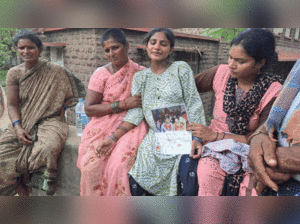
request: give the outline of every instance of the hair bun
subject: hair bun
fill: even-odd
[[[276,63],[278,60],[278,54],[275,50],[274,53],[270,59],[271,64]]]

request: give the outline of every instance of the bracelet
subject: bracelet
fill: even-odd
[[[119,140],[112,131],[112,135],[116,140],[117,142]]]
[[[192,140],[196,140],[199,141],[203,146],[203,143],[202,139],[199,138],[195,136],[194,137],[193,135]]]
[[[109,136],[110,138],[117,142],[118,141],[115,137],[111,136]]]
[[[20,120],[15,120],[12,124],[13,127],[20,123],[22,121]]]
[[[225,136],[225,134],[227,133],[223,132],[223,136],[221,140],[223,140]]]
[[[64,104],[63,106],[63,109],[66,110],[67,110],[67,108]]]
[[[118,102],[120,101],[117,101],[111,104],[110,105],[111,108],[113,113],[118,113],[119,111],[118,106]]]
[[[213,141],[213,142],[217,140],[219,133],[220,132],[217,132],[217,136],[216,137]]]
[[[116,129],[121,129],[125,131],[126,134],[128,131],[129,130],[122,126],[120,126]]]

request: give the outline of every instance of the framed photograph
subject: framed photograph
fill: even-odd
[[[156,127],[156,132],[178,131],[186,130],[186,127],[189,121],[188,118],[185,105],[183,104],[179,104],[181,105],[174,105],[162,108],[157,108],[152,110],[152,114]]]
[[[189,121],[186,108],[184,104],[180,104],[178,105],[173,105],[162,108],[157,108],[152,110],[152,114],[156,127],[156,131],[155,135],[156,141],[156,151],[157,153],[173,155],[178,154],[190,154],[192,142],[192,133],[189,131],[185,131]]]

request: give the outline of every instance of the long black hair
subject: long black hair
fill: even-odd
[[[252,28],[246,30],[238,35],[237,37],[232,40],[231,45],[242,46],[243,48],[250,57],[254,58],[255,62],[259,62],[263,59],[266,59],[266,63],[262,69],[264,69],[268,67],[271,63],[278,60],[278,56],[276,52],[275,51],[276,44],[275,43],[275,38],[272,32],[266,29],[260,28]]]

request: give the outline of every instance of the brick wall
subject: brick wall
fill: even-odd
[[[89,78],[97,68],[110,62],[105,58],[103,49],[100,43],[101,36],[105,30],[104,28],[85,28],[83,29],[65,29],[54,32],[44,32],[44,42],[59,42],[66,43],[66,47],[63,49],[64,59],[64,66],[80,78],[81,78],[87,88]],[[198,66],[192,66],[195,74],[203,71],[219,64],[226,64],[228,59],[229,44],[221,40],[220,42],[203,38],[197,38],[186,35],[177,35],[175,47],[178,49],[184,49],[188,52],[200,52],[196,59],[199,60]],[[129,56],[132,60],[149,68],[150,63],[145,50],[136,47],[144,45],[141,43],[146,33],[135,29],[123,29],[130,45]],[[300,41],[293,38],[284,37],[284,32],[280,35],[275,36],[277,46],[275,51],[289,51],[300,52]],[[295,62],[279,62],[273,65],[269,71],[286,77]],[[212,117],[212,113],[214,104],[214,92],[201,94],[207,118]],[[189,33],[189,34],[198,35],[201,33],[201,28],[184,28],[180,29],[174,29],[174,32]],[[74,125],[74,108],[68,111],[68,122]],[[50,59],[50,52],[48,48],[43,55],[46,58]],[[190,63],[190,58],[182,58],[186,62]],[[291,28],[291,36],[295,30]],[[178,53],[176,57],[183,54]]]
[[[172,29],[176,32],[187,33],[196,35],[200,35],[202,31],[204,28],[181,28],[177,29]]]
[[[59,30],[55,32],[44,32],[44,42],[57,42],[66,43],[66,47],[63,49],[64,59],[64,66],[81,79],[87,88],[89,78],[97,68],[110,62],[105,58],[103,49],[100,43],[101,36],[105,30],[100,28],[86,28],[82,29],[69,29]],[[219,47],[217,41],[205,40],[195,38],[183,37],[176,37],[176,48],[183,48],[201,52],[201,56],[198,57],[200,61],[198,71],[201,72],[218,64],[219,60]],[[147,57],[145,57],[146,52],[142,49],[137,49],[137,46],[141,46],[144,37],[146,33],[137,30],[123,29],[124,32],[130,45],[129,56],[132,60],[149,68],[149,61]],[[214,93],[205,93],[201,94],[207,118],[211,117],[214,104]],[[68,109],[68,123],[74,125],[75,118],[74,109]],[[43,54],[43,57],[50,59],[50,51],[46,49]],[[182,60],[189,62],[189,58],[183,58]]]

